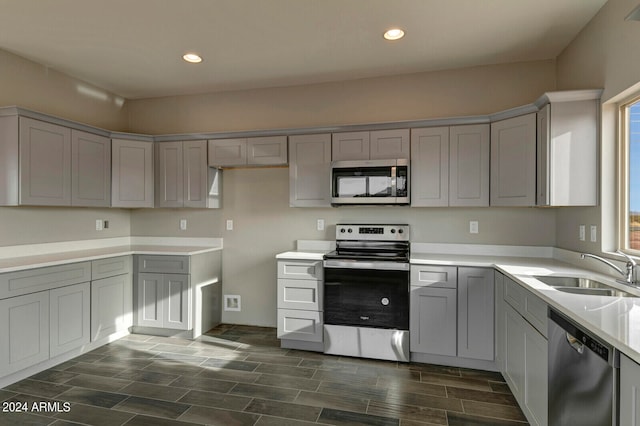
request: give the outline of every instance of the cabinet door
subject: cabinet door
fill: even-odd
[[[458,269],[458,350],[457,355],[460,357],[493,361],[494,357],[494,273],[493,269],[483,268],[462,268]]]
[[[112,207],[132,208],[153,207],[154,203],[153,142],[113,139],[112,144]]]
[[[187,141],[183,142],[183,195],[184,207],[197,208],[204,208],[208,206],[207,199],[209,194],[208,185],[209,173],[207,162],[207,143],[204,139],[200,141]]]
[[[441,355],[456,356],[456,332],[457,312],[456,289],[423,287],[412,287],[410,297],[410,342],[411,352],[417,352]]]
[[[119,331],[125,330],[132,325],[133,321],[132,287],[131,274],[125,274],[92,281],[91,286],[91,340],[95,341],[108,336]]]
[[[622,353],[620,359],[620,425],[640,426],[640,366]]]
[[[72,129],[71,136],[71,162],[72,166],[71,181],[72,186],[71,197],[71,205],[76,206],[107,207],[111,206],[111,140],[105,137]]]
[[[164,274],[140,273],[137,280],[137,313],[136,324],[140,326],[159,327],[163,327],[164,307],[163,296],[164,284],[163,286]]]
[[[370,159],[370,132],[347,132],[345,133],[335,133],[332,135],[331,158],[333,161],[344,160],[366,160]]]
[[[314,135],[306,135],[290,136],[289,141],[289,179],[290,207],[329,207],[331,203],[330,192],[331,134],[316,134]]]
[[[302,310],[282,309],[278,309],[277,328],[277,338],[282,339],[287,339],[314,342],[323,342],[323,312]]]
[[[247,138],[239,138],[237,139],[217,139],[208,141],[208,165],[213,167],[234,166],[242,166],[247,164]]]
[[[395,129],[393,130],[383,130],[370,132],[370,153],[369,158],[373,160],[376,159],[410,159],[410,133],[409,129]]]
[[[433,128],[411,129],[411,206],[418,207],[449,206],[449,127],[437,127]]]
[[[504,332],[504,343],[505,347],[504,366],[504,377],[519,402],[522,402],[519,396],[523,394],[525,382],[525,354],[526,348],[524,338],[524,327],[522,318],[509,304],[504,303],[504,315],[503,320],[505,325]]]
[[[50,357],[54,357],[69,351],[80,347],[90,342],[90,285],[88,282],[50,290]]]
[[[525,354],[524,373],[524,392],[523,396],[525,408],[529,415],[527,417],[533,425],[546,426],[548,421],[548,341],[535,328],[522,319],[524,331],[524,350]]]
[[[287,136],[272,136],[268,137],[263,137],[247,138],[247,165],[283,165],[287,163]]]
[[[20,198],[20,204],[27,205],[43,205],[66,206],[71,205],[71,129],[20,116],[19,124]]]
[[[500,206],[530,206],[535,205],[536,195],[536,113],[530,114],[497,122],[491,124],[491,205]]]
[[[165,274],[163,280],[163,328],[186,330],[190,328],[189,313],[190,292],[189,289],[189,275]]]
[[[36,293],[0,300],[0,375],[9,374],[46,360],[49,358],[49,290]]]
[[[156,161],[155,192],[156,200],[155,207],[182,207],[184,198],[184,186],[183,182],[184,174],[183,169],[184,165],[183,156],[183,142],[165,142],[156,144]]]
[[[450,126],[450,133],[449,206],[489,206],[489,176],[490,154],[489,125]]]
[[[504,275],[498,272],[495,272],[495,351],[495,358],[497,366],[500,372],[504,374],[505,340],[504,335],[505,331],[504,314],[504,301],[503,297],[504,291]]]

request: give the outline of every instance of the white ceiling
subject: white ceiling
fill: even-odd
[[[600,9],[607,0],[46,0],[0,0],[0,48],[14,53],[86,81],[130,99],[334,81],[501,63],[555,58]],[[393,26],[402,26],[407,36],[400,41],[388,42],[382,38],[383,31]],[[180,58],[185,51],[196,51],[205,58],[200,65],[187,64]]]

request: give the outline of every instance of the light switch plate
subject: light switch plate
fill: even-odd
[[[469,233],[476,234],[479,232],[479,225],[478,221],[470,221],[469,224]]]
[[[592,242],[596,242],[597,240],[597,226],[595,225],[591,225],[590,228],[590,241]]]
[[[186,230],[187,228],[187,220],[185,219],[180,219],[179,226],[180,226],[180,230]]]
[[[319,231],[323,231],[325,228],[325,224],[324,219],[317,219],[317,230]]]
[[[586,226],[581,224],[579,227],[579,240],[581,241],[585,241],[586,239]]]
[[[226,230],[231,231],[233,230],[233,220],[228,219],[227,221],[226,219]]]
[[[102,231],[103,229],[103,221],[99,219],[95,221],[95,229],[98,231]]]

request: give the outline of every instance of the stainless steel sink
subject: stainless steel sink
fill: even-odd
[[[564,276],[535,276],[536,279],[563,292],[578,294],[619,297],[638,297],[638,296],[610,286],[601,282],[589,278]]]

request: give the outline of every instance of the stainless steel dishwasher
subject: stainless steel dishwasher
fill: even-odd
[[[588,426],[614,426],[618,424],[617,401],[617,394],[619,375],[619,353],[611,346],[603,343],[585,330],[555,311],[549,310],[548,355],[548,370],[549,426],[571,426],[575,425]]]

